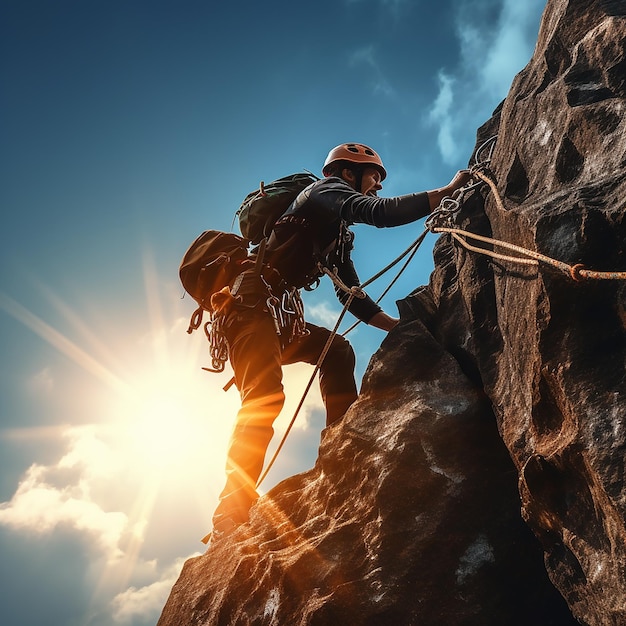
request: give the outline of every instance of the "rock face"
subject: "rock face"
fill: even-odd
[[[435,268],[430,282],[400,303],[402,319],[369,364],[360,397],[341,424],[326,431],[315,468],[279,484],[253,508],[251,522],[185,565],[162,613],[159,626],[248,624],[477,626],[626,625],[626,384],[626,281],[586,279],[577,281],[549,264],[523,265],[469,251],[445,233],[435,247]],[[626,125],[626,2],[622,0],[549,0],[533,59],[515,80],[504,104],[479,131],[477,145],[498,134],[489,169],[502,201],[487,187],[469,193],[455,222],[457,228],[522,246],[563,262],[603,271],[625,271]]]

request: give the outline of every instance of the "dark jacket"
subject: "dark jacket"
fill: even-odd
[[[348,183],[337,177],[330,177],[319,180],[303,190],[285,213],[277,222],[267,244],[266,258],[272,267],[276,269],[287,284],[294,287],[303,287],[312,283],[319,274],[316,261],[323,260],[329,267],[336,266],[341,279],[347,286],[355,286],[360,283],[350,256],[352,248],[352,234],[346,227],[357,222],[378,227],[394,227],[412,222],[429,214],[429,200],[425,192],[389,198],[364,195],[355,191]],[[382,309],[369,298],[353,300],[348,310],[365,323]],[[345,303],[348,295],[336,287],[339,300]]]

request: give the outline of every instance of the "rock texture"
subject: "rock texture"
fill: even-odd
[[[546,264],[530,268],[465,250],[444,234],[435,247],[435,267],[429,286],[420,288],[400,303],[402,320],[370,362],[360,397],[341,424],[325,431],[316,467],[279,484],[253,508],[251,522],[185,565],[162,613],[158,626],[203,625],[330,625],[511,626],[626,625],[626,491],[624,467],[626,448],[625,358],[626,354],[626,281],[576,280]],[[626,2],[622,0],[549,0],[532,61],[515,79],[505,103],[479,131],[477,145],[498,134],[490,169],[504,203],[500,205],[488,187],[470,194],[457,221],[458,227],[526,247],[565,262],[600,270],[625,271],[626,125]]]

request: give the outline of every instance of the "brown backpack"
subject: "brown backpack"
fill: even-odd
[[[179,270],[180,280],[186,292],[190,294],[202,309],[211,312],[210,296],[232,283],[236,276],[242,272],[244,263],[248,258],[248,250],[249,240],[235,234],[214,230],[207,230],[202,233],[191,245],[183,257]]]

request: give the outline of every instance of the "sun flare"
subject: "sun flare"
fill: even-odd
[[[147,471],[167,470],[170,479],[174,478],[171,473],[176,470],[180,474],[193,473],[192,463],[199,462],[202,466],[194,468],[204,473],[208,467],[221,472],[224,465],[226,448],[232,425],[232,417],[236,411],[238,401],[237,394],[227,395],[213,381],[199,381],[195,376],[191,380],[175,374],[177,368],[173,367],[171,376],[166,380],[156,377],[151,379],[149,375],[142,385],[136,385],[137,392],[120,410],[120,419],[125,424],[128,450]]]

